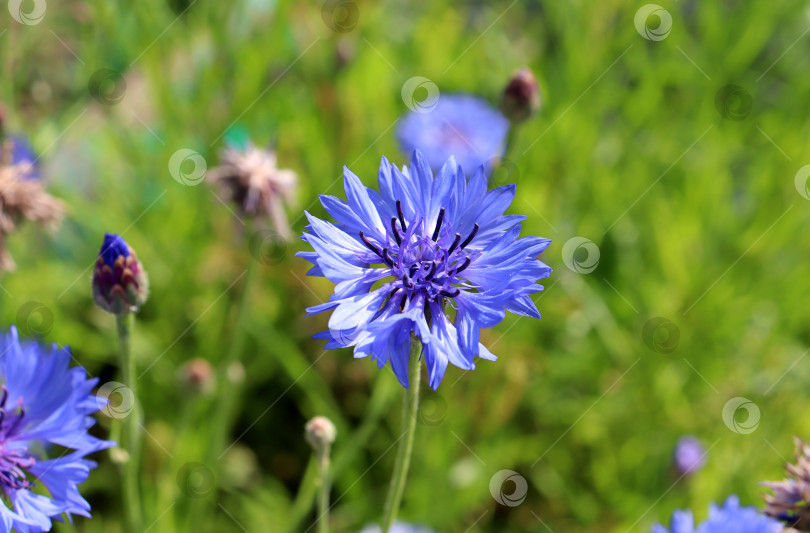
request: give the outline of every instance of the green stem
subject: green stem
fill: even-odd
[[[120,361],[123,383],[130,391],[135,400],[132,409],[122,421],[122,439],[128,458],[123,467],[123,487],[125,520],[127,533],[140,533],[142,513],[139,484],[139,473],[141,445],[140,440],[140,412],[138,405],[136,366],[135,360],[131,355],[131,332],[133,321],[133,316],[130,312],[124,315],[116,315],[116,320]]]
[[[237,307],[235,326],[229,349],[224,360],[221,364],[221,370],[220,375],[226,378],[222,380],[218,403],[212,419],[215,436],[208,460],[209,465],[219,459],[219,454],[223,453],[227,447],[226,441],[230,426],[230,418],[239,397],[240,385],[227,378],[229,368],[232,364],[240,361],[247,336],[247,329],[244,325],[247,316],[248,304],[252,291],[252,286],[255,275],[257,261],[251,260],[248,264]]]
[[[411,341],[411,350],[409,364],[409,389],[405,391],[402,416],[402,422],[403,432],[395,461],[394,470],[385,503],[382,524],[382,533],[388,533],[396,517],[404,491],[412,453],[416,426],[421,375],[421,357],[422,343],[414,336]]]
[[[330,470],[330,445],[325,445],[323,450],[319,454],[318,460],[319,472],[319,476],[318,483],[319,487],[318,506],[318,533],[329,533],[330,492],[331,485]]]
[[[238,300],[234,327],[229,348],[224,360],[220,362],[218,374],[220,378],[218,386],[216,406],[211,416],[212,437],[205,453],[204,464],[210,468],[216,473],[218,479],[221,472],[220,459],[228,447],[227,439],[230,432],[232,416],[240,396],[240,385],[228,378],[228,371],[232,364],[240,361],[244,348],[247,336],[247,329],[244,324],[247,317],[248,305],[252,292],[252,287],[256,272],[256,260],[251,259],[248,263]],[[204,498],[194,500],[191,505],[192,509],[190,520],[191,524],[190,531],[199,531],[204,523],[209,519],[209,508]],[[246,229],[246,235],[250,235],[253,227],[249,225]]]

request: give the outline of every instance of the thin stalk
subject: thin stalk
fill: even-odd
[[[131,332],[133,321],[132,312],[124,315],[116,315],[118,346],[123,383],[130,391],[135,400],[132,409],[122,421],[122,439],[128,458],[123,467],[123,487],[125,522],[127,533],[141,533],[142,510],[140,497],[139,478],[140,455],[141,451],[140,434],[140,412],[138,408],[136,365],[135,361],[131,354]]]
[[[221,472],[220,458],[228,446],[227,439],[231,425],[231,418],[241,395],[240,384],[233,382],[228,375],[229,368],[241,359],[247,336],[247,328],[243,325],[247,317],[248,305],[252,292],[252,287],[256,273],[256,260],[251,259],[248,263],[240,293],[237,297],[235,322],[228,351],[224,359],[220,364],[218,373],[220,377],[217,389],[217,399],[211,419],[212,436],[204,458],[204,464],[216,473],[218,479]],[[210,506],[206,505],[206,499],[200,498],[192,502],[192,510],[190,518],[191,526],[190,531],[198,531],[208,519]],[[252,234],[249,226],[246,230],[246,235]]]
[[[409,364],[409,388],[405,392],[403,404],[402,421],[403,432],[395,461],[394,470],[385,503],[382,524],[382,533],[388,533],[396,517],[403,496],[412,453],[416,426],[421,375],[421,342],[414,336],[411,341],[411,350]]]
[[[319,485],[318,506],[318,533],[329,533],[330,491],[331,487],[330,468],[330,445],[326,444],[323,449],[319,454],[318,460],[319,472],[318,487]]]
[[[245,277],[237,305],[236,318],[233,334],[229,349],[224,360],[221,364],[221,374],[227,378],[221,381],[219,399],[212,419],[215,436],[209,458],[209,462],[219,459],[219,454],[223,453],[227,447],[226,441],[230,425],[230,417],[240,395],[239,385],[227,377],[228,369],[232,364],[240,361],[244,350],[244,346],[247,338],[247,328],[243,326],[247,317],[248,303],[252,293],[252,286],[255,276],[257,260],[249,260]]]

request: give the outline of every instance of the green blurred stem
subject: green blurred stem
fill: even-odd
[[[396,517],[404,491],[413,448],[419,401],[419,394],[421,375],[421,355],[422,345],[418,338],[412,337],[411,342],[411,350],[409,364],[409,389],[405,391],[403,404],[402,421],[403,432],[395,461],[394,470],[385,503],[382,524],[382,533],[388,533]]]
[[[252,286],[255,275],[257,261],[251,259],[248,263],[244,281],[237,305],[236,320],[230,346],[221,367],[221,375],[226,376],[223,380],[216,411],[213,418],[214,438],[208,463],[219,459],[219,454],[223,453],[229,445],[225,442],[229,433],[231,415],[239,397],[239,385],[228,378],[228,373],[232,364],[240,361],[247,336],[247,329],[244,323],[247,317],[248,304],[252,290]]]
[[[140,440],[140,413],[137,407],[137,381],[135,361],[131,354],[131,332],[134,318],[132,312],[121,315],[116,315],[118,346],[123,383],[130,391],[135,400],[132,409],[122,421],[122,439],[128,458],[123,467],[123,484],[124,506],[126,529],[127,533],[140,533],[142,513],[139,488]]]
[[[330,491],[331,486],[330,469],[330,451],[331,445],[325,444],[322,449],[317,452],[317,457],[319,472],[319,476],[317,482],[319,490],[318,499],[318,533],[329,533]]]

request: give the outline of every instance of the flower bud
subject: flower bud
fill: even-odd
[[[333,423],[327,417],[321,416],[316,416],[309,421],[305,427],[305,437],[317,454],[326,449],[335,441],[336,437],[337,431]]]
[[[501,107],[504,115],[514,122],[520,122],[529,118],[539,110],[541,106],[541,98],[538,83],[532,71],[528,68],[524,67],[515,72],[503,92]]]
[[[145,303],[148,295],[148,280],[146,274],[137,259],[135,253],[119,235],[113,234],[106,234],[97,259],[92,281],[93,295],[97,305],[108,312],[118,315],[136,311]]]
[[[200,358],[195,358],[188,361],[181,366],[178,373],[178,380],[183,388],[195,394],[208,395],[213,391],[215,383],[215,378],[214,371],[211,365],[207,360]]]

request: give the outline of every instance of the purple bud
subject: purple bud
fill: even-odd
[[[692,475],[704,466],[706,457],[706,450],[696,437],[690,436],[683,436],[676,444],[674,456],[674,465],[680,475]]]
[[[148,279],[134,252],[120,236],[115,234],[106,234],[98,256],[92,280],[93,294],[96,303],[103,309],[111,313],[118,315],[138,310],[145,303],[148,293]]]
[[[518,70],[512,77],[503,92],[501,108],[503,112],[511,121],[516,122],[524,121],[529,118],[540,109],[541,103],[541,99],[538,82],[530,69],[525,67]]]

